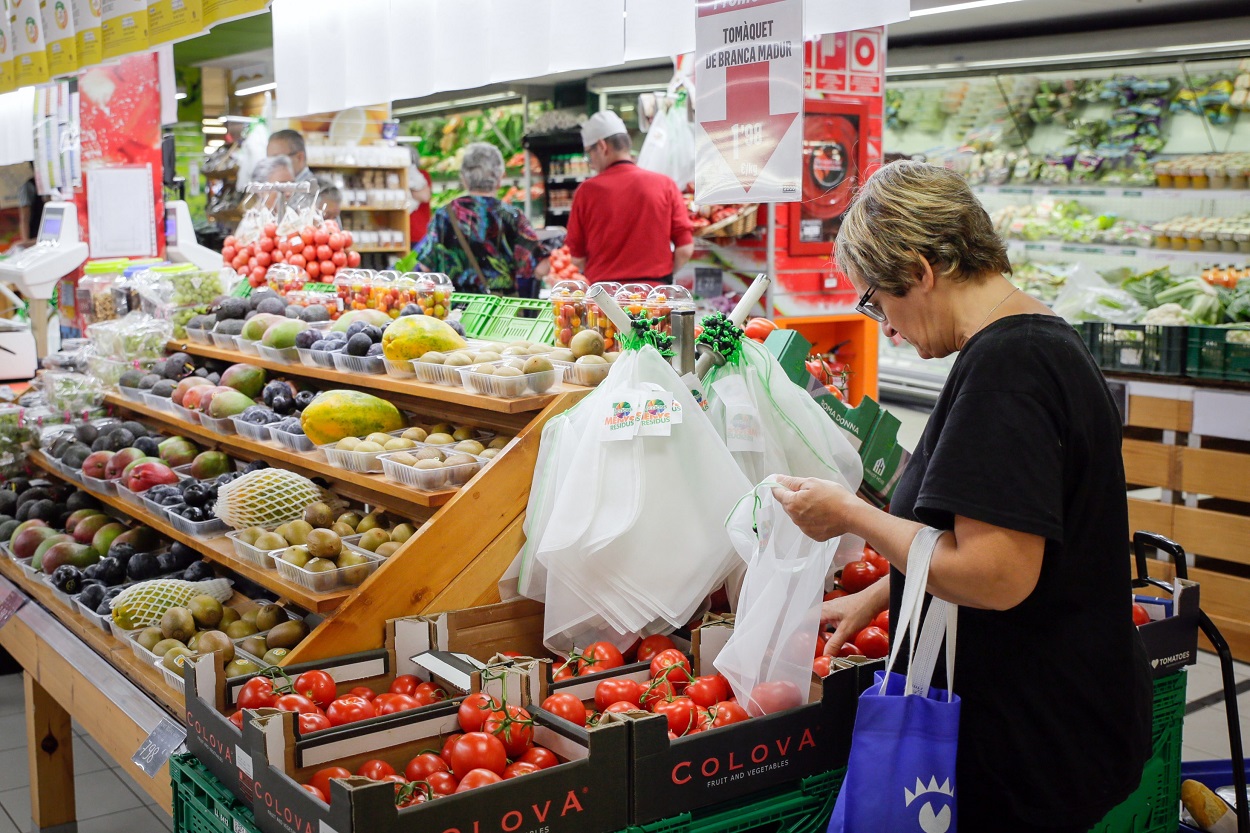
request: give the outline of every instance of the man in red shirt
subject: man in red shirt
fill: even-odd
[[[581,184],[575,193],[566,240],[573,261],[592,283],[605,282],[663,284],[671,283],[673,274],[689,261],[693,253],[692,227],[684,200],[673,180],[665,175],[641,169],[633,162],[631,143],[624,122],[612,111],[601,111],[590,118],[581,129],[586,156],[597,175]]]

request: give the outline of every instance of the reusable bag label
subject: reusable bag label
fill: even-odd
[[[765,446],[760,415],[752,400],[743,379],[737,375],[724,377],[716,382],[714,387],[725,408],[725,429],[726,445],[731,452],[764,452]]]
[[[682,381],[686,386],[694,399],[700,406],[705,413],[710,407],[703,390],[700,380],[692,373],[688,373],[682,377]]]
[[[633,439],[637,434],[641,423],[641,415],[644,392],[635,390],[622,390],[609,400],[603,423],[604,434],[603,439],[608,441]]]

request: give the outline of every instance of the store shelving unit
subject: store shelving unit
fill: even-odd
[[[386,229],[400,232],[403,237],[403,245],[387,245],[379,246],[359,245],[353,246],[360,254],[406,254],[411,248],[407,210],[399,208],[343,207],[342,211],[350,216],[359,216],[366,213],[375,221],[369,228]],[[310,164],[309,168],[316,173],[352,175],[367,172],[382,172],[386,174],[397,174],[399,178],[399,186],[406,194],[408,190],[408,168],[395,166],[374,166],[351,164]],[[346,217],[340,217],[348,222],[344,227],[353,231],[361,230],[359,226],[353,228],[353,222]]]

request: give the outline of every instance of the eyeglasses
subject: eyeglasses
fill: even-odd
[[[871,299],[877,290],[877,287],[871,287],[862,295],[855,308],[856,312],[860,313],[879,323],[887,323],[887,316],[883,309],[878,305],[872,302]]]

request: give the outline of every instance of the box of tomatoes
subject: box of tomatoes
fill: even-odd
[[[711,617],[693,633],[693,655],[663,643],[664,637],[652,637],[639,648],[637,662],[596,673],[554,681],[544,688],[542,706],[575,723],[587,715],[621,712],[631,724],[630,781],[630,825],[643,825],[788,784],[846,765],[858,698],[882,663],[857,658],[833,660],[828,677],[813,676],[807,704],[759,716],[749,715],[734,699],[728,682],[717,673],[712,663],[732,631],[732,618]]]
[[[247,724],[245,737],[254,761],[255,795],[252,804],[257,825],[266,833],[401,833],[540,830],[550,833],[610,833],[628,826],[629,724],[609,720],[593,728],[577,727],[529,703],[526,694],[515,704],[506,692],[529,692],[536,663],[523,661],[483,675],[483,690],[461,700],[406,714],[382,726],[363,723],[300,737],[294,714],[272,714]]]

